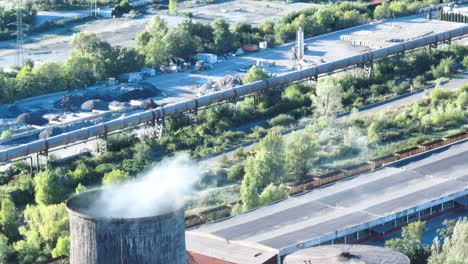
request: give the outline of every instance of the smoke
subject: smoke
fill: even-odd
[[[182,155],[174,158],[169,158],[165,159],[145,173],[138,177],[123,184],[113,186],[103,189],[98,199],[86,210],[88,214],[98,217],[127,218],[136,218],[153,216],[167,213],[179,209],[184,206],[184,200],[189,196],[195,194],[195,185],[199,182],[203,175],[203,171],[200,166],[186,155]]]

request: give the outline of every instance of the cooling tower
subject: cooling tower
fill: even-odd
[[[332,264],[357,264],[355,263],[364,264],[410,264],[410,261],[408,257],[398,252],[381,247],[362,245],[357,245],[349,244],[351,245],[337,244],[338,245],[318,246],[301,250],[286,256],[282,264],[325,264],[323,263]]]
[[[102,211],[91,209],[91,205],[102,195],[102,190],[94,190],[73,196],[67,202],[67,209],[69,213],[70,225],[70,264],[187,264],[187,255],[185,245],[185,238],[184,215],[183,208],[175,211],[168,211],[164,213],[140,218],[108,217],[103,214],[105,207]]]

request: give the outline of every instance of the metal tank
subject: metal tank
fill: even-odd
[[[69,213],[70,227],[70,264],[184,264],[188,263],[185,242],[184,211],[182,209],[148,217],[136,218],[114,218],[102,216],[100,211],[90,211],[90,205],[100,197],[101,189],[82,193],[72,197],[68,200],[66,206]]]
[[[283,264],[325,264],[323,263],[332,264],[353,264],[357,263],[364,264],[410,264],[409,258],[403,254],[392,250],[381,247],[355,244],[335,244],[337,245],[318,246],[300,250],[286,256],[283,261]]]

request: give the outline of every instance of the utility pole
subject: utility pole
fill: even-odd
[[[16,48],[17,52],[16,61],[16,65],[22,67],[24,63],[25,58],[24,55],[24,41],[25,33],[24,35],[26,25],[24,24],[23,19],[24,14],[23,13],[23,4],[22,0],[17,0],[17,12],[16,17],[17,15],[16,23],[14,23],[16,26],[16,31],[12,34],[17,36],[16,37]]]
[[[98,14],[98,9],[97,0],[89,0],[89,6],[91,15],[97,16]]]

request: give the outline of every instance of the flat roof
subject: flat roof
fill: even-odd
[[[460,192],[465,192],[468,188],[468,141],[451,147],[447,150],[433,155],[400,168],[389,167],[338,182],[329,186],[316,189],[304,194],[292,197],[280,202],[258,208],[230,218],[189,229],[186,233],[187,250],[197,253],[223,259],[237,263],[263,263],[254,261],[253,255],[244,254],[231,245],[252,246],[258,250],[278,253],[280,249],[293,246],[375,220]],[[243,262],[237,262],[232,259],[242,254]],[[209,243],[209,247],[199,246],[204,243]]]

